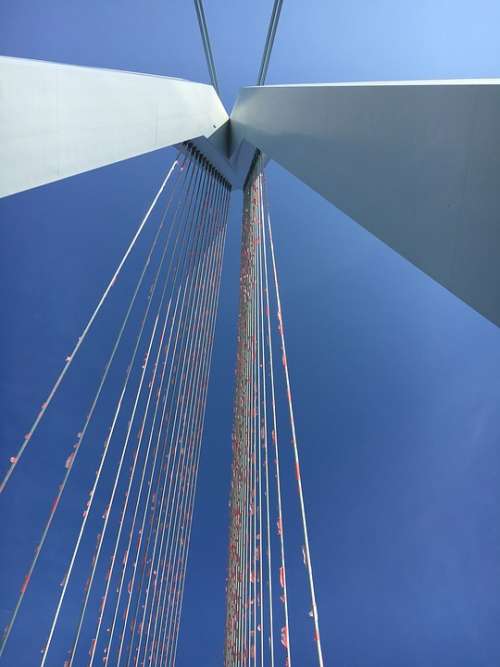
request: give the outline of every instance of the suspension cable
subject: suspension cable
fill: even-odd
[[[92,486],[77,538],[64,579],[62,588],[45,647],[43,649],[40,667],[45,665],[48,653],[61,610],[62,605],[73,569],[85,529],[90,511],[92,507],[97,487],[99,483],[104,465],[109,451],[109,447],[122,406],[125,394],[142,337],[152,302],[151,294],[147,300],[147,304],[132,354],[120,395],[118,400],[113,418],[109,435],[106,438],[103,451],[93,486]],[[155,275],[152,287],[152,291],[156,290],[161,268],[161,264]]]
[[[211,47],[209,35],[202,0],[194,0],[195,7],[205,54],[211,82],[218,95],[219,94],[219,90],[215,64]]]
[[[164,637],[170,635],[171,641],[166,644],[162,640],[162,645],[167,649],[165,660],[168,664],[175,664],[168,656],[172,656],[177,639],[179,626],[181,602],[181,591],[184,585],[185,569],[182,563],[187,561],[187,545],[186,534],[190,529],[192,518],[192,507],[195,495],[195,486],[197,478],[197,469],[201,444],[201,430],[197,423],[204,416],[206,393],[208,383],[207,378],[208,360],[213,344],[213,326],[216,302],[214,292],[217,287],[216,275],[220,275],[220,264],[221,240],[225,233],[225,215],[222,220],[223,225],[222,234],[218,232],[214,240],[212,255],[210,263],[214,268],[210,270],[210,278],[207,282],[207,297],[211,307],[206,309],[205,320],[207,324],[203,329],[208,328],[207,334],[204,339],[199,341],[202,345],[202,353],[200,357],[197,391],[201,397],[196,406],[196,410],[193,414],[192,461],[186,486],[185,501],[178,515],[184,517],[183,537],[178,540],[176,546],[179,551],[170,552],[169,560],[173,562],[170,573],[171,602],[168,607],[164,625]],[[160,665],[164,658],[160,658]]]
[[[269,211],[267,211],[267,225],[271,254],[274,282],[278,311],[278,326],[280,337],[287,393],[289,417],[292,436],[292,443],[295,462],[297,485],[298,490],[304,541],[306,566],[308,575],[313,617],[315,631],[314,638],[316,643],[319,665],[323,667],[323,658],[317,606],[311,559],[303,491],[300,470],[300,465],[296,432],[288,366],[284,330],[284,326],[275,256],[270,217]]]
[[[0,485],[0,494],[4,491],[5,487],[31,439],[58,389],[61,383],[91,328],[100,310],[117,279],[126,261],[143,230],[156,204],[171,176],[174,170],[180,162],[178,157],[173,163],[151,203],[126,251],[119,263],[110,281],[104,291],[90,318],[85,326],[72,351],[66,358],[65,363],[62,370],[57,378],[39,412],[28,432],[25,434],[23,442],[15,455],[11,457],[10,462],[11,464]]]
[[[223,212],[223,223],[224,227],[222,235],[222,242],[220,246],[216,278],[215,281],[215,302],[212,311],[212,317],[209,341],[209,348],[205,373],[204,388],[199,419],[198,437],[199,443],[195,472],[195,479],[197,479],[200,459],[202,438],[208,390],[208,380],[210,373],[214,343],[214,337],[219,300],[222,269],[222,261],[224,253],[227,229],[227,220],[230,190],[231,189],[227,188],[225,198],[225,202]],[[190,515],[191,519],[188,528],[188,535],[185,544],[185,551],[184,566],[181,578],[181,590],[177,605],[178,609],[177,618],[177,627],[174,633],[174,650],[172,664],[175,665],[176,659],[178,637],[178,633],[184,590],[192,526],[192,518],[194,510],[195,496],[194,491],[191,496],[190,507]]]
[[[131,551],[133,535],[141,501],[146,471],[146,466],[142,472],[140,484],[125,554],[116,604],[107,645],[105,649],[105,659],[109,659],[117,618],[128,562]],[[139,533],[140,539],[138,543],[139,550],[143,534],[147,508],[153,487],[153,481],[155,476],[160,444],[160,437],[164,420],[172,369],[171,365],[168,379],[167,379],[162,412],[149,480],[147,484],[147,495],[145,499],[143,520]],[[167,345],[164,352],[164,359],[160,387],[158,391],[154,414],[149,436],[147,450],[148,455],[152,443],[164,380],[168,362],[172,339],[177,319],[177,313],[181,290],[177,294]],[[187,190],[186,200],[190,202],[196,187],[199,172],[197,164],[191,175]],[[189,248],[189,242],[183,242],[186,254]],[[174,279],[175,283],[179,265],[177,261]],[[130,591],[126,614],[127,618],[130,604]],[[190,226],[181,224],[180,229],[186,230]],[[134,567],[134,580],[137,563],[138,555]],[[177,238],[174,253],[177,246],[178,236]],[[160,462],[164,456],[160,455]]]
[[[76,443],[66,461],[65,468],[65,473],[62,479],[37,545],[33,558],[23,582],[19,596],[3,636],[0,648],[0,658],[3,653],[38,560],[44,546],[48,533],[72,471],[75,465],[79,452],[95,410],[128,322],[130,315],[143,281],[164,224],[166,216],[179,181],[177,181],[158,228],[152,242],[142,270],[131,298],[125,315],[104,370],[97,390],[82,428],[78,434]]]
[[[155,362],[153,368],[152,379],[150,383],[148,397],[143,419],[139,432],[139,440],[134,457],[128,486],[126,492],[113,554],[100,609],[98,616],[98,622],[91,651],[89,667],[92,667],[108,597],[109,590],[116,561],[118,547],[134,479],[143,439],[149,407],[155,384],[156,375],[158,368],[171,306],[171,298],[168,305]],[[151,439],[150,437],[144,461],[137,502],[139,502],[142,495],[143,484],[150,452]],[[167,359],[166,354],[159,386],[152,426],[154,428]],[[182,199],[178,204],[171,226],[171,230],[174,228],[178,215]],[[187,195],[191,186],[192,176],[191,171],[184,194]],[[123,582],[122,575],[117,603],[119,604]],[[132,529],[132,533],[137,513],[137,506],[136,506]],[[130,543],[126,551],[128,557]],[[188,166],[188,171],[192,164],[191,161]]]
[[[275,615],[273,591],[273,550],[278,551],[279,575],[279,596],[283,605],[284,623],[280,623],[279,640],[286,654],[285,665],[292,667],[291,651],[289,589],[285,556],[284,510],[280,464],[280,448],[270,309],[272,287],[277,306],[279,340],[285,377],[286,398],[292,439],[293,467],[296,476],[304,545],[303,550],[312,607],[310,614],[314,621],[314,639],[320,667],[323,663],[316,599],[312,569],[290,381],[286,352],[282,309],[272,231],[266,197],[262,158],[258,152],[244,188],[243,223],[241,241],[240,294],[236,371],[233,416],[231,491],[224,661],[225,667],[232,667],[236,664],[254,667],[275,664]],[[277,503],[277,544],[271,533],[271,495]],[[271,489],[269,477],[269,445],[274,450],[276,488]],[[271,259],[272,285],[269,280],[268,243]],[[268,646],[264,642],[264,632],[268,632]],[[264,575],[264,557],[267,561]]]
[[[200,168],[200,176],[194,196],[190,201],[186,217],[192,223],[188,223],[189,231],[188,251],[185,256],[184,262],[190,254],[189,266],[192,266],[193,250],[193,244],[197,237],[193,234],[194,226],[194,220],[199,202],[204,190],[206,171]],[[182,292],[181,306],[176,337],[174,346],[172,362],[167,389],[174,385],[174,396],[176,391],[175,379],[177,371],[174,361],[176,357],[179,336],[182,330],[181,324],[183,320],[188,289],[192,285],[192,281],[186,279]],[[125,630],[128,618],[139,557],[141,549],[146,514],[144,513],[137,550],[137,554],[134,564],[134,571],[131,583],[131,590],[123,623],[123,630],[120,642],[117,664],[120,664],[125,636]],[[127,665],[131,664],[137,618],[145,576],[145,568],[147,561],[147,555],[144,555],[144,562],[131,629],[131,642],[128,650]],[[154,527],[154,517],[158,506],[157,499],[161,477],[159,476],[157,482],[157,490],[154,496],[153,512],[151,518],[147,541],[145,547],[145,554],[148,554],[152,532]],[[168,436],[164,437],[164,457],[160,472],[164,469],[166,464],[164,479],[168,478],[167,474],[172,452],[167,448]],[[163,425],[167,403],[165,399],[162,420]],[[171,376],[172,371],[175,372],[173,380]],[[187,274],[190,274],[191,269],[187,269]],[[161,436],[161,429],[158,434],[159,439]]]
[[[270,57],[273,46],[281,11],[283,2],[283,0],[275,0],[268,28],[263,54],[256,85],[263,86],[265,82],[269,65]]]
[[[185,423],[186,412],[190,407],[190,401],[185,398],[189,396],[193,378],[192,368],[196,341],[189,340],[186,344],[183,357],[182,367],[186,369],[183,373],[183,381],[181,399],[177,406],[180,410],[180,416],[177,421],[177,410],[175,420],[178,429],[174,431],[175,453],[180,452],[177,461],[177,472],[173,486],[173,494],[170,483],[166,502],[163,494],[160,509],[160,517],[163,510],[164,515],[162,536],[158,541],[160,531],[156,532],[152,555],[152,563],[150,568],[141,624],[142,630],[140,635],[136,659],[140,663],[142,643],[144,635],[144,624],[147,614],[152,577],[155,572],[155,564],[156,560],[160,561],[165,533],[167,525],[167,517],[171,516],[168,509],[172,506],[172,514],[176,523],[178,515],[176,504],[180,499],[177,494],[177,487],[179,480],[183,474],[186,461],[186,448],[178,445],[182,441],[183,427]],[[200,304],[196,288],[201,268],[202,262],[198,261],[193,277],[193,285],[195,289],[190,309],[189,338],[195,337],[195,329]],[[205,213],[200,216],[199,225],[201,230],[197,252],[198,260],[199,260],[209,233],[208,226],[204,224],[206,217]],[[148,642],[155,596],[155,590],[153,590],[153,597],[151,601],[151,612],[146,633],[146,647]],[[209,199],[213,185],[213,181],[209,180],[207,195]]]

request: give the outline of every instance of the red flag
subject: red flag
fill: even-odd
[[[69,469],[71,466],[73,462],[75,456],[75,452],[72,452],[68,457],[66,460],[65,467],[67,469]]]
[[[23,582],[21,589],[21,593],[24,594],[26,590],[30,580],[30,576],[31,575],[27,574],[24,579]]]

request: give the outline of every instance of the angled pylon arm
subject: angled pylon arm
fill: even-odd
[[[114,70],[91,68],[0,56],[0,196],[5,196],[161,148],[199,137],[209,137],[228,121],[228,116],[213,87],[180,79]]]
[[[231,117],[232,145],[247,140],[323,196],[372,233],[494,323],[500,326],[500,79],[490,80],[465,80],[249,87],[241,91]]]

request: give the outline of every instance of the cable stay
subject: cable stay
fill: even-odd
[[[214,58],[210,41],[206,19],[202,0],[194,0],[195,7],[205,54],[211,82],[215,90],[219,95],[219,90]]]
[[[257,79],[257,85],[260,86],[264,85],[266,79],[272,50],[280,16],[283,3],[283,0],[275,0],[269,24],[260,67]]]
[[[239,321],[233,417],[231,491],[224,661],[225,667],[292,665],[292,630],[298,618],[305,616],[314,620],[311,630],[311,653],[316,654],[319,667],[324,665],[312,567],[290,380],[286,351],[283,317],[271,224],[267,201],[262,157],[258,153],[245,187],[241,249]],[[298,507],[303,544],[300,548],[303,552],[311,605],[310,609],[300,611],[289,596],[290,586],[288,581],[282,462],[283,457],[290,460],[297,485]],[[282,357],[277,361],[274,350],[271,310],[276,303],[278,342]],[[278,425],[278,399],[286,402],[289,424]],[[275,378],[276,366],[283,371],[284,397],[278,397]],[[283,431],[290,429],[292,451],[282,451]],[[270,475],[269,466],[274,459],[274,475]]]
[[[55,395],[62,381],[90,330],[99,312],[104,304],[122,269],[151,215],[172,174],[179,164],[180,160],[176,159],[169,170],[149,207],[125,253],[114,272],[112,277],[108,284],[70,354],[66,357],[64,366],[56,380],[30,428],[25,435],[22,443],[16,454],[10,457],[10,466],[0,485],[0,493],[3,492],[13,472],[39,425]]]
[[[119,288],[130,290],[116,331],[108,330],[113,338],[74,445],[62,455],[63,474],[40,535],[3,636],[0,652],[11,660],[9,639],[21,626],[19,612],[29,596],[31,605],[39,590],[33,577],[41,556],[49,556],[54,546],[54,519],[66,523],[71,538],[59,590],[54,591],[53,611],[40,617],[38,626],[47,625],[47,634],[38,656],[41,667],[56,661],[72,627],[64,666],[80,664],[87,649],[90,666],[100,662],[111,665],[161,665],[175,661],[196,491],[227,224],[230,186],[193,146],[186,146],[169,170],[57,380],[3,482],[2,491],[36,431],[83,341],[104,345],[90,336],[92,326],[129,256],[138,252],[138,238],[155,211],[160,212],[145,256],[133,259],[139,273],[132,285],[126,280]],[[90,466],[96,470],[79,516],[74,513],[75,484]],[[102,447],[90,446],[89,432],[102,431]],[[102,421],[107,411],[108,423]]]
[[[0,656],[13,662],[11,636],[26,631],[24,618],[39,614],[33,627],[40,630],[30,664],[50,665],[58,661],[66,667],[101,664],[122,667],[175,665],[187,573],[230,202],[230,185],[192,145],[186,145],[172,164],[69,357],[3,480],[3,490],[21,459],[26,462],[33,450],[28,447],[57,390],[64,391],[63,379],[83,343],[103,349],[101,368],[85,369],[86,409],[78,418],[76,440],[62,441],[51,455],[61,467],[40,526],[36,526],[36,546],[14,599],[0,647]],[[240,258],[240,295],[231,447],[232,451],[224,656],[225,667],[292,667],[303,653],[296,631],[297,623],[310,623],[310,651],[320,667],[324,665],[294,411],[277,265],[262,159],[258,152],[245,186]],[[116,319],[98,339],[91,327],[115,286],[122,298]],[[52,559],[60,577],[39,606],[39,580],[44,559]],[[154,225],[148,241],[137,242],[148,221]],[[129,279],[116,282],[127,260],[131,256]],[[58,543],[58,527],[64,526],[65,544]],[[8,486],[8,490],[24,483],[21,475]],[[298,583],[295,564],[303,559],[305,575],[300,567]],[[297,494],[296,508],[288,502]],[[285,445],[289,433],[292,447]]]

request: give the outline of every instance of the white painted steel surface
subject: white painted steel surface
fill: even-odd
[[[173,78],[113,70],[90,68],[0,56],[0,197],[11,194],[197,137],[209,137],[228,121],[227,113],[212,86]]]
[[[231,117],[233,147],[244,139],[257,147],[326,198],[372,233],[486,317],[500,326],[500,79],[490,80],[469,80],[327,84],[253,87],[242,89]]]

